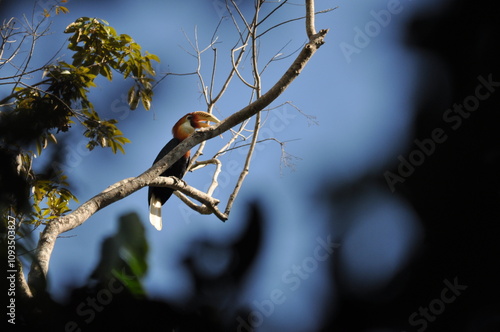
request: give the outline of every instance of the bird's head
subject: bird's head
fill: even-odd
[[[210,126],[209,122],[219,123],[220,121],[214,116],[206,112],[198,111],[196,112],[188,113],[177,122],[173,127],[172,132],[174,137],[180,140],[184,140],[190,135],[197,129]]]

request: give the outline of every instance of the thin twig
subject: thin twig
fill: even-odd
[[[258,135],[257,136],[260,126],[260,120],[261,114],[259,111],[256,115],[256,120],[254,128],[255,133],[254,134],[251,141],[249,150],[246,157],[245,162],[243,169],[240,174],[232,193],[229,196],[225,211],[225,215],[229,215],[235,200],[249,171],[251,159],[253,155]]]
[[[256,115],[253,135],[243,168],[239,176],[233,191],[229,196],[225,211],[225,215],[229,215],[235,200],[249,171],[251,161],[255,148],[261,123],[261,113],[257,111]],[[258,64],[257,34],[257,27],[260,5],[256,2],[256,9],[250,32],[252,37],[251,39],[252,45],[252,68],[254,76],[254,89],[257,99],[261,98],[261,78],[259,73]]]
[[[263,68],[260,72],[260,75],[262,75],[269,65],[274,61],[281,60],[277,58],[283,54],[281,52],[283,51],[290,42],[290,41],[286,43],[281,49],[277,51],[273,57],[265,64]]]
[[[284,141],[281,141],[275,138],[271,137],[272,138],[267,138],[260,140],[256,141],[256,144],[259,144],[268,141],[274,141],[281,145],[285,145],[287,143],[300,140],[301,139],[292,139]],[[242,148],[246,147],[251,145],[251,143],[245,143],[247,144],[243,144],[231,147],[221,153],[217,153],[216,156],[219,156],[224,153]]]
[[[259,22],[258,22],[257,26],[258,26],[268,19],[268,18],[280,8],[287,3],[288,0],[285,0],[282,2],[277,6],[267,15]]]
[[[238,137],[243,137],[245,140],[246,138],[245,136],[241,134],[245,129],[246,126],[249,121],[249,119],[247,119],[241,124],[239,129],[237,130],[239,131],[234,132],[232,137],[228,142],[228,143],[221,148],[214,156],[214,158],[222,155],[231,149],[229,147],[235,142]]]
[[[262,37],[264,35],[270,31],[280,26],[296,21],[301,20],[306,18],[306,16],[301,16],[303,17],[300,17],[288,20],[275,25],[269,28],[263,32],[258,35],[258,38]],[[334,10],[338,8],[339,7],[333,7],[335,8],[331,8],[319,11],[314,14],[316,15],[326,13],[327,13]]]
[[[248,31],[252,30],[251,29],[250,26],[247,22],[244,16],[240,10],[238,6],[235,2],[234,0],[230,0],[237,12],[241,19],[245,25]],[[257,10],[256,11],[257,13]]]
[[[218,177],[221,171],[222,165],[221,161],[215,158],[214,158],[207,160],[199,162],[198,162],[191,167],[191,171],[204,167],[208,165],[213,164],[217,167],[216,168],[212,177],[212,181],[210,186],[207,191],[207,195],[212,196],[214,192],[218,185]]]
[[[232,64],[233,72],[235,72],[242,83],[244,83],[244,84],[252,89],[256,89],[254,88],[256,87],[246,81],[242,76],[237,68],[237,67],[234,60],[234,52],[231,52],[231,60]],[[241,52],[240,54],[242,54]]]

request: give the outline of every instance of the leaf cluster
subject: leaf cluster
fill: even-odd
[[[61,169],[55,169],[44,175],[35,173],[32,166],[35,157],[39,156],[50,145],[59,143],[56,137],[59,132],[67,132],[75,123],[84,126],[83,134],[88,140],[86,147],[91,150],[98,146],[111,148],[113,153],[121,152],[125,154],[124,145],[130,142],[118,127],[117,119],[103,119],[90,100],[90,93],[99,77],[112,81],[116,73],[127,79],[132,79],[133,83],[128,92],[128,104],[132,110],[136,109],[141,101],[146,110],[150,109],[153,95],[154,71],[152,61],[160,61],[156,55],[141,51],[141,47],[127,34],[118,34],[106,21],[95,18],[82,17],[69,25],[63,32],[70,35],[67,48],[74,52],[70,61],[57,61],[32,71],[26,65],[22,72],[14,77],[0,77],[1,81],[7,81],[14,86],[11,93],[0,101],[0,148],[11,160],[5,163],[0,178],[3,187],[7,182],[3,175],[14,174],[23,184],[23,196],[7,188],[2,188],[2,195],[8,198],[0,208],[5,215],[10,208],[10,213],[27,222],[38,224],[45,223],[70,211],[69,202],[77,199],[68,188],[67,178]],[[42,72],[42,80],[34,84],[27,84],[36,70]],[[57,14],[69,12],[66,7],[54,6],[50,9]],[[26,201],[30,198],[32,209],[27,212]],[[37,54],[33,48],[26,62]],[[50,11],[46,10],[45,18],[50,17]],[[26,187],[30,188],[30,192],[26,193]]]
[[[34,209],[31,216],[31,223],[33,223],[37,226],[41,224],[45,224],[50,221],[70,211],[69,204],[71,200],[78,202],[77,198],[74,196],[68,188],[67,178],[68,177],[61,172],[56,172],[56,178],[46,178],[39,175],[33,185],[33,191]],[[43,202],[45,202],[46,207],[41,208]]]
[[[125,78],[132,77],[135,82],[134,86],[129,90],[128,97],[128,101],[131,109],[135,109],[141,100],[146,111],[150,109],[151,100],[153,95],[152,84],[155,73],[151,61],[161,61],[156,55],[146,52],[142,54],[140,45],[135,42],[129,35],[123,34],[118,35],[115,29],[110,26],[106,21],[94,18],[81,17],[67,27],[64,33],[73,34],[70,38],[68,48],[74,52],[72,65],[77,67],[82,66],[88,68],[90,73],[97,76],[99,74],[111,81],[113,77],[113,70],[119,72]]]

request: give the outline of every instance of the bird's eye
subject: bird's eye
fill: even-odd
[[[188,115],[187,118],[187,120],[191,120],[192,119],[192,115]]]

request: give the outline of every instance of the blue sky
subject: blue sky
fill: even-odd
[[[227,222],[223,223],[213,216],[200,216],[187,210],[175,196],[164,206],[164,230],[158,233],[148,222],[147,190],[143,189],[99,212],[82,225],[58,240],[51,260],[49,280],[56,298],[63,297],[64,287],[56,286],[83,283],[98,259],[102,239],[116,231],[118,216],[130,211],[138,212],[145,224],[150,245],[150,270],[145,282],[149,293],[155,297],[180,299],[190,288],[190,282],[178,265],[178,258],[193,239],[207,237],[222,242],[233,240],[242,228],[248,199],[258,197],[266,209],[267,222],[264,251],[241,303],[262,302],[275,289],[283,290],[286,298],[262,324],[262,330],[279,327],[292,331],[309,331],[325,312],[319,306],[335,293],[333,286],[326,283],[326,269],[331,261],[319,262],[295,290],[283,278],[294,265],[310,264],[320,238],[344,236],[342,259],[348,262],[345,274],[350,277],[352,289],[360,289],[360,285],[378,287],[394,274],[421,239],[421,229],[417,218],[408,205],[389,190],[375,188],[357,200],[346,235],[340,229],[327,226],[338,222],[320,199],[327,183],[340,184],[369,172],[382,175],[388,163],[396,164],[398,155],[404,153],[410,145],[410,131],[414,108],[413,92],[418,85],[417,75],[426,56],[404,46],[405,23],[417,12],[437,6],[435,1],[334,1],[318,0],[315,9],[340,8],[317,17],[316,27],[330,29],[325,42],[298,78],[272,106],[290,101],[306,114],[316,117],[317,126],[287,104],[268,113],[261,135],[287,141],[286,151],[296,157],[293,168],[280,168],[280,146],[273,142],[263,143],[257,150],[246,182]],[[119,118],[123,133],[133,142],[126,146],[126,155],[114,155],[108,150],[97,149],[89,153],[82,148],[85,142],[78,134],[68,137],[70,155],[65,161],[77,195],[82,203],[115,182],[141,173],[148,168],[158,152],[171,137],[170,128],[185,113],[205,108],[195,76],[169,76],[156,89],[151,111],[127,111],[124,99],[128,85],[118,77],[112,84],[102,81],[91,97],[103,117]],[[120,33],[129,34],[146,50],[159,56],[162,61],[155,67],[159,75],[166,72],[192,72],[197,62],[182,49],[190,49],[185,34],[193,39],[196,26],[200,47],[207,46],[220,19],[220,1],[123,1],[93,2],[71,0],[67,5],[71,13],[55,17],[51,35],[38,44],[41,64],[68,38],[60,32],[80,15],[106,19]],[[261,41],[262,64],[288,43],[283,52],[286,56],[301,47],[306,40],[303,21],[296,21],[271,32]],[[225,19],[218,31],[218,79],[222,80],[229,67],[229,51],[236,41],[232,25]],[[215,114],[222,118],[245,106],[249,98],[249,90],[237,82],[218,104]],[[271,65],[262,77],[264,89],[269,88],[294,59],[293,55]],[[215,194],[223,206],[237,177],[234,171],[223,168],[220,187]],[[305,8],[295,3],[284,6],[271,23],[302,16]],[[190,185],[204,189],[211,174],[208,168],[184,177]],[[205,155],[210,156],[228,140],[228,134],[208,141]],[[236,150],[223,157],[224,165],[243,166],[243,155]],[[5,16],[18,16],[29,8],[24,3],[14,8]],[[202,71],[208,81],[212,58],[206,57]]]

